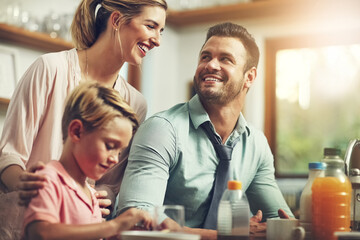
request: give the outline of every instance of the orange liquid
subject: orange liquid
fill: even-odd
[[[350,182],[347,177],[342,181],[335,177],[324,177],[320,178],[316,178],[312,186],[312,219],[313,221],[312,226],[314,239],[319,240],[335,240],[338,238],[334,236],[334,232],[341,231],[350,231],[350,210],[352,188]]]

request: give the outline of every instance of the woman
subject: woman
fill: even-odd
[[[135,111],[140,122],[144,120],[146,113],[146,103],[142,95],[123,80],[119,75],[120,69],[124,63],[139,65],[149,50],[160,45],[160,35],[163,30],[165,23],[167,5],[164,0],[82,0],[75,14],[72,25],[71,30],[76,49],[55,53],[45,54],[37,59],[24,74],[15,91],[9,106],[0,143],[0,190],[7,193],[0,196],[0,228],[6,233],[0,232],[0,239],[7,239],[1,236],[11,233],[12,239],[18,238],[20,229],[18,217],[21,217],[21,211],[17,205],[17,192],[20,181],[20,177],[26,168],[46,159],[59,159],[62,149],[61,120],[65,98],[81,81],[95,80],[103,85],[115,88]],[[30,182],[20,188],[33,187]]]

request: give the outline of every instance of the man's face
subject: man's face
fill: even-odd
[[[230,37],[222,37],[212,36],[205,44],[202,50],[201,50],[197,69],[194,78],[194,86],[201,99],[209,103],[222,104],[228,103],[239,97],[244,85],[244,67],[246,62],[247,54],[245,49],[242,43],[239,39]]]

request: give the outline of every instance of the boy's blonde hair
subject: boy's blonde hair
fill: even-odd
[[[135,17],[141,14],[144,7],[151,6],[156,6],[167,10],[167,4],[165,0],[82,0],[75,13],[71,27],[71,33],[74,44],[77,49],[85,49],[91,47],[95,42],[101,33],[105,31],[107,26],[107,22],[112,12],[119,11],[122,16],[120,20],[119,18],[120,23],[128,24]]]
[[[74,89],[67,99],[62,121],[63,142],[66,140],[68,133],[68,127],[71,121],[75,119],[81,120],[86,131],[91,131],[100,128],[116,117],[120,117],[129,119],[133,127],[133,134],[137,129],[139,124],[135,114],[131,108],[120,96],[116,90],[102,86],[96,82],[85,82],[87,83],[82,83]]]

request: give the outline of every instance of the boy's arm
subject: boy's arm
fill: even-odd
[[[52,223],[44,221],[34,221],[28,224],[26,228],[26,239],[33,240],[49,239],[50,240],[66,240],[70,239],[85,240],[107,238],[119,235],[121,231],[128,230],[134,227],[137,222],[143,221],[146,228],[150,229],[151,225],[151,218],[147,212],[132,208],[112,220],[100,223],[81,225],[73,225],[57,223]]]

